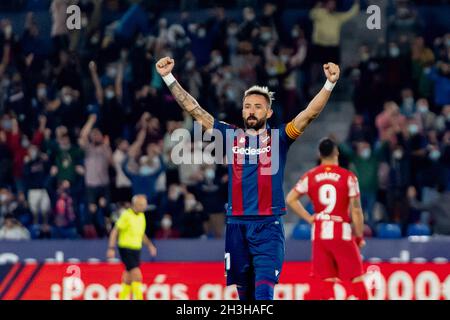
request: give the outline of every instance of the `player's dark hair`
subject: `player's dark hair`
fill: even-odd
[[[319,145],[319,149],[320,155],[322,158],[326,158],[330,157],[337,146],[335,142],[332,139],[328,138],[324,138],[320,141]]]

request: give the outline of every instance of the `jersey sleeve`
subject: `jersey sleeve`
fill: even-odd
[[[303,195],[308,193],[309,189],[308,185],[308,181],[309,179],[307,174],[305,174],[298,182],[295,186],[294,188],[299,194]]]
[[[359,185],[357,177],[353,174],[350,174],[347,181],[348,185],[348,189],[349,191],[348,195],[350,198],[357,197],[360,195]]]
[[[126,228],[128,224],[128,216],[125,211],[120,216],[118,220],[117,219],[115,226],[118,228],[116,229],[122,230]]]

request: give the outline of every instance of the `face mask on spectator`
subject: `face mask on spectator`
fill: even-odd
[[[246,12],[244,17],[246,21],[251,21],[255,19],[255,14],[251,12]]]
[[[199,29],[197,34],[199,38],[204,38],[206,35],[206,30],[203,28],[201,28]]]
[[[147,176],[152,174],[154,170],[153,169],[153,168],[147,165],[144,165],[140,167],[139,171],[140,175]]]
[[[399,149],[398,149],[394,151],[393,154],[394,159],[398,160],[402,159],[403,155],[403,151]]]
[[[0,202],[5,203],[8,198],[9,197],[5,194],[0,194]]]
[[[222,56],[218,55],[219,56],[214,56],[213,61],[214,64],[217,65],[221,65],[223,63],[223,59]]]
[[[389,53],[390,57],[395,58],[399,56],[400,54],[400,49],[397,47],[392,47],[389,49]]]
[[[186,69],[187,71],[191,71],[194,67],[194,61],[192,60],[190,60],[186,62]]]
[[[187,200],[186,201],[186,206],[188,209],[192,209],[194,208],[196,204],[196,200],[194,199],[189,199]]]
[[[407,97],[403,99],[403,104],[407,106],[415,105],[414,104],[414,98],[412,97]]]
[[[40,98],[46,98],[47,96],[47,89],[43,87],[42,88],[38,88],[37,91],[37,97]]]
[[[33,149],[31,150],[30,151],[30,156],[32,160],[35,160],[37,158],[38,152],[37,150]]]
[[[432,150],[429,154],[429,158],[433,161],[438,161],[441,156],[441,154],[439,150]]]
[[[72,101],[72,97],[73,96],[66,94],[62,96],[62,100],[64,104],[69,105],[70,105]]]
[[[292,38],[297,38],[300,34],[298,30],[294,29],[293,29],[291,33]]]
[[[238,30],[239,29],[235,27],[231,27],[229,28],[228,28],[227,32],[229,36],[233,36],[237,34]]]
[[[273,76],[277,74],[277,69],[274,67],[272,67],[267,70],[268,75]]]
[[[370,57],[369,53],[365,52],[363,54],[362,52],[360,58],[362,62],[365,62],[369,60],[370,58]]]
[[[10,38],[11,34],[12,36],[12,30],[13,32],[12,26],[9,24],[5,26],[4,29],[4,33],[6,38]]]
[[[105,95],[106,99],[110,100],[114,98],[115,94],[113,90],[108,89],[108,90],[105,91]]]
[[[227,80],[231,80],[232,78],[232,74],[230,72],[226,72],[225,74],[224,72],[224,79]]]
[[[117,73],[117,69],[114,67],[108,67],[106,72],[107,76],[114,79],[116,77]]]
[[[4,120],[2,122],[2,128],[6,130],[11,130],[12,128],[12,121],[8,119]]]
[[[360,154],[360,156],[364,159],[368,159],[371,155],[371,150],[370,148],[366,148],[362,150]]]
[[[428,106],[423,104],[419,105],[418,106],[418,111],[421,113],[427,113],[428,111]]]
[[[29,140],[27,138],[23,138],[21,141],[21,144],[23,148],[28,148],[30,144]]]
[[[10,79],[6,78],[5,77],[2,81],[2,87],[6,88],[10,86],[11,82]]]
[[[171,218],[168,217],[164,217],[161,221],[161,227],[164,229],[170,229],[172,225],[172,221]]]
[[[418,125],[414,124],[412,124],[408,126],[408,130],[411,135],[413,135],[417,134],[419,130]]]
[[[266,42],[270,40],[272,36],[271,33],[272,32],[265,32],[261,33],[261,37],[260,35],[261,40],[266,41]]]
[[[99,37],[96,35],[95,35],[91,37],[91,43],[95,45],[98,43],[99,43]]]
[[[287,55],[281,55],[281,56],[280,58],[282,62],[286,64],[289,60],[289,56]]]
[[[87,27],[88,23],[88,21],[87,17],[82,17],[81,21],[81,25],[83,28]]]
[[[234,100],[235,98],[235,94],[233,90],[231,89],[227,89],[225,93],[228,99],[230,100]]]
[[[215,177],[215,173],[214,169],[206,169],[205,171],[205,175],[206,179],[211,180],[213,180]]]

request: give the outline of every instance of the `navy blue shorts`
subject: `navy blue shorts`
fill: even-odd
[[[285,240],[283,224],[280,216],[271,216],[269,217],[255,217],[258,219],[247,219],[231,217],[227,221],[226,232],[225,255],[225,268],[227,281],[227,285],[247,286],[259,281],[269,281],[277,284],[281,271],[285,253]]]

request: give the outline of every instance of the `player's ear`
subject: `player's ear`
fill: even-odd
[[[271,117],[273,113],[273,111],[271,107],[270,106],[268,107],[269,109],[267,113],[267,119],[271,118]]]

